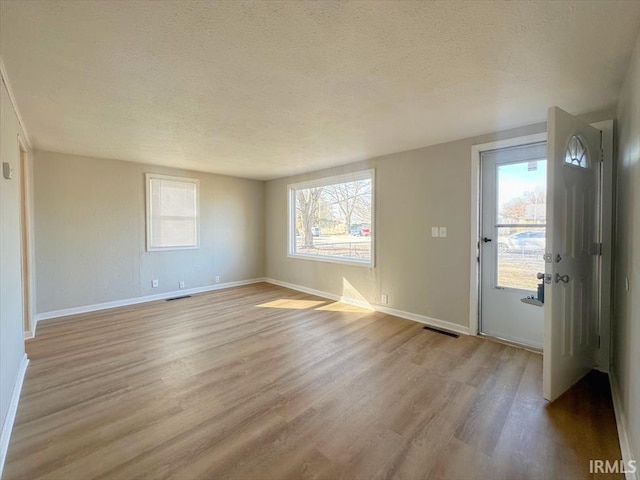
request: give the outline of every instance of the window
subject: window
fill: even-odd
[[[573,135],[570,140],[566,150],[565,159],[565,163],[567,164],[584,168],[588,168],[588,158],[587,151],[580,137]]]
[[[366,171],[297,184],[289,186],[289,255],[302,258],[369,265],[373,265],[375,232],[374,219],[374,170]]]
[[[495,285],[500,288],[510,288],[536,292],[538,283],[535,273],[544,271],[545,266],[543,258],[546,246],[546,234],[547,160],[543,158],[497,164],[496,169],[496,209],[495,213],[498,244]],[[536,146],[522,147],[521,151],[529,150],[534,155],[545,149],[545,144]]]
[[[186,249],[194,249],[199,247],[198,180],[146,173],[147,193],[147,251]]]

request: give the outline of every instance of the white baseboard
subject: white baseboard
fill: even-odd
[[[470,331],[468,326],[459,325],[451,322],[430,317],[387,307],[380,305],[373,305],[374,309],[380,312],[418,322],[426,325],[461,334],[468,335]]]
[[[17,412],[18,404],[23,383],[29,360],[25,352],[23,357],[13,389],[8,411],[4,420],[0,437],[0,478],[1,478],[6,458],[7,453],[12,430]]]
[[[255,278],[246,280],[224,283],[175,291],[152,295],[96,304],[70,308],[40,313],[36,314],[34,318],[34,337],[35,335],[35,328],[40,321],[73,315],[86,313],[149,302],[187,295],[202,293],[234,287],[264,282],[264,278]]]
[[[341,297],[330,293],[310,288],[299,285],[293,284],[270,278],[265,278],[264,281],[275,285],[313,295],[329,299],[335,301],[341,301]]]
[[[365,301],[360,300],[337,295],[322,291],[270,278],[265,278],[264,281],[269,283],[305,293],[356,306],[369,309],[394,316],[410,320],[441,329],[466,335],[469,335],[469,327],[460,325],[450,322],[422,315],[404,311],[377,304],[371,304]]]
[[[625,472],[625,476],[626,480],[640,480],[640,458],[634,458],[632,447],[630,443],[627,428],[627,423],[624,411],[619,384],[613,368],[609,374],[610,385],[616,421],[622,458],[626,466],[631,460],[635,460],[637,469],[635,473]]]
[[[65,309],[40,313],[36,314],[34,318],[34,337],[38,322],[51,319],[132,305],[170,298],[178,296],[195,294],[239,286],[265,282],[317,296],[365,308],[414,321],[438,328],[467,335],[469,334],[469,328],[450,322],[392,308],[334,294],[269,278],[255,278],[253,279],[181,290],[146,296]],[[25,332],[25,337],[28,338],[29,332]]]

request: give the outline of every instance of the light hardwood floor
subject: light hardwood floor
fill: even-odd
[[[169,302],[164,301],[41,322],[36,339],[28,343],[29,364],[5,468],[3,479],[85,479],[175,478],[179,479],[380,478],[417,479],[423,478],[534,479],[589,478],[589,459],[620,459],[616,429],[606,377],[594,372],[551,406],[541,398],[542,357],[537,354],[477,337],[452,338],[422,329],[420,324],[260,283]]]

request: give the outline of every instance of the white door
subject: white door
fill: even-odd
[[[480,302],[480,333],[490,336],[507,340],[541,350],[543,346],[544,310],[540,302],[524,303],[520,300],[530,297],[538,298],[538,284],[537,273],[544,271],[546,216],[547,179],[546,142],[533,143],[481,152],[480,165],[481,171]]]
[[[548,188],[547,217],[549,228],[547,232],[547,251],[545,301],[545,326],[543,370],[543,395],[551,402],[579,380],[595,366],[597,347],[597,315],[598,295],[596,278],[598,217],[597,200],[597,179],[601,157],[601,132],[557,107],[551,107],[548,116]]]

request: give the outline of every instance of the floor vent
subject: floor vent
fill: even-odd
[[[423,329],[431,331],[437,333],[455,338],[459,338],[459,335],[455,333],[443,330],[428,326],[424,326]]]
[[[182,296],[170,298],[166,299],[166,301],[172,301],[181,299],[190,298],[191,298],[191,295],[184,295],[186,296]]]

